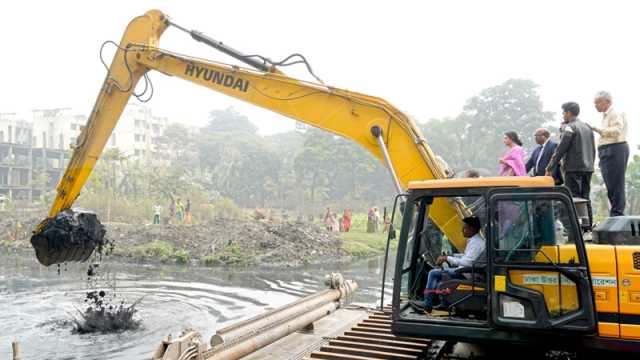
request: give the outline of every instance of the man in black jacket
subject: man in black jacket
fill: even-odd
[[[529,159],[525,164],[527,173],[531,173],[532,176],[545,176],[547,166],[558,144],[550,139],[551,134],[546,128],[540,128],[536,130],[534,135],[535,141],[539,146],[534,149]],[[562,175],[561,177],[559,166],[556,166],[551,173],[557,185],[562,184]]]
[[[568,102],[562,105],[563,115],[564,122],[561,127],[561,139],[546,169],[546,175],[551,176],[553,168],[562,161],[562,168],[565,185],[569,188],[573,196],[589,200],[590,186],[591,177],[594,170],[595,146],[594,136],[590,127],[577,118],[580,111],[579,105],[574,102]]]

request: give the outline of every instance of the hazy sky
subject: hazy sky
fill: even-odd
[[[2,60],[0,68],[0,112],[27,112],[32,108],[73,107],[80,113],[89,113],[105,74],[98,57],[99,47],[105,39],[119,41],[128,21],[153,7],[162,10],[183,26],[197,29],[246,53],[258,53],[276,59],[298,51],[308,58],[317,74],[328,84],[385,98],[420,121],[435,117],[454,116],[460,112],[465,101],[482,89],[512,78],[528,78],[538,82],[545,109],[558,113],[560,103],[571,100],[579,102],[583,109],[582,119],[588,122],[600,121],[592,105],[593,94],[602,88],[611,91],[617,108],[628,113],[632,143],[640,142],[640,104],[637,100],[637,91],[640,87],[638,37],[640,25],[635,1],[367,1],[182,1],[4,1],[0,3]],[[151,73],[156,92],[150,105],[156,114],[169,116],[172,120],[198,125],[204,124],[209,110],[232,105],[250,117],[264,134],[293,129],[292,121],[180,80]],[[161,48],[225,62],[233,61],[171,27],[161,38]],[[288,74],[310,79],[304,71],[284,69]]]

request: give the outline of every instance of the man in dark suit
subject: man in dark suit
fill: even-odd
[[[539,146],[535,148],[531,156],[526,163],[526,171],[533,176],[545,176],[545,170],[558,144],[550,139],[550,132],[544,128],[540,128],[535,131],[535,141]],[[552,175],[556,184],[562,184],[562,178],[559,167],[557,165],[553,170]]]

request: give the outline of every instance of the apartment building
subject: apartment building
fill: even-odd
[[[131,159],[145,161],[162,161],[162,157],[158,143],[158,139],[164,132],[169,122],[168,118],[154,115],[150,109],[142,105],[136,104],[129,104],[125,109],[120,120],[107,144],[107,148],[118,148],[123,154]]]
[[[60,149],[39,147],[34,146],[36,132],[33,121],[29,121],[14,113],[1,113],[0,118],[0,196],[9,198],[31,199],[40,195],[42,191],[53,189],[62,175],[64,166],[68,157],[65,151]]]

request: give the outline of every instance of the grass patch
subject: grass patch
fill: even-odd
[[[223,265],[243,267],[253,265],[257,263],[257,259],[256,259],[250,255],[237,244],[233,244],[225,247],[213,254],[205,256],[200,260],[207,266],[212,266]]]
[[[14,246],[15,244],[15,242],[9,239],[2,239],[4,240],[0,240],[0,247],[5,247],[9,248]]]
[[[129,247],[125,247],[119,246],[114,249],[114,255],[120,256],[131,257],[138,260],[145,260],[152,258],[162,261],[168,261],[174,254],[174,250],[172,245],[166,241],[154,240],[148,243]]]
[[[375,233],[357,232],[342,233],[339,234],[339,238],[343,240],[343,249],[352,256],[357,257],[370,257],[384,254],[386,247],[387,233]],[[392,241],[391,245],[391,249],[395,249],[397,241]]]

